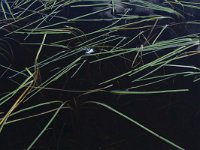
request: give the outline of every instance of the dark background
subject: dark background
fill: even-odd
[[[174,87],[175,88],[189,88],[191,92],[173,94],[139,95],[118,96],[106,93],[95,93],[88,95],[82,95],[81,93],[65,92],[54,92],[45,90],[32,98],[31,104],[35,104],[42,102],[58,99],[64,101],[70,101],[70,108],[62,110],[51,125],[49,129],[42,135],[38,142],[34,145],[33,149],[56,150],[63,150],[67,149],[72,150],[143,150],[150,149],[157,150],[173,150],[174,148],[148,133],[142,129],[103,107],[92,104],[86,104],[85,101],[98,101],[109,105],[168,139],[185,148],[185,149],[196,150],[200,149],[200,94],[199,90],[200,86],[198,82],[193,84],[193,77],[180,77],[146,89],[161,89]],[[86,64],[75,78],[70,79],[70,75],[63,76],[57,83],[52,85],[52,87],[61,87],[74,90],[79,89],[83,90],[95,87],[98,83],[128,70],[128,64],[130,67],[130,62],[125,62],[118,58],[95,64]],[[18,122],[14,124],[6,125],[0,136],[0,144],[2,150],[19,150],[26,149],[43,128],[53,114],[43,116]],[[24,46],[22,43],[25,35],[11,35],[12,39],[4,36],[7,32],[1,31],[2,38],[9,44],[5,44],[16,50],[13,54],[9,51],[9,60],[1,59],[1,64],[6,66],[10,65],[12,69],[22,70],[27,66],[33,65],[34,60],[36,53],[32,50],[39,48],[36,46]],[[188,25],[182,23],[172,27],[173,31],[168,34],[163,35],[162,40],[198,32],[199,30],[198,25]],[[103,20],[103,22],[93,22],[73,23],[69,24],[81,29],[86,33],[97,30],[111,23]],[[6,92],[16,88],[16,84],[7,77],[13,74],[8,71],[0,80],[0,92]],[[41,71],[43,80],[51,76],[47,72],[56,66],[63,66],[75,59],[73,58],[57,62]],[[81,14],[85,13],[86,9],[75,9],[63,8],[62,14],[72,18]],[[186,18],[182,19],[175,19],[176,22],[184,22],[190,20],[198,20],[200,14],[198,10],[189,9],[184,12],[193,13],[193,18],[189,15],[185,14]],[[114,88],[121,89],[127,87],[130,83],[130,79],[124,78],[113,84]],[[199,56],[184,60],[183,64],[191,64],[199,66]],[[150,15],[151,11],[146,10],[144,11],[134,8],[130,13],[141,15]],[[46,58],[54,53],[56,49],[47,49],[40,57]],[[32,41],[36,42],[41,41],[41,37],[36,37],[32,36],[25,41],[27,42]],[[9,105],[7,104],[1,109],[6,111],[15,99],[15,96]],[[140,31],[124,32],[116,33],[130,35]],[[25,79],[21,76],[15,79],[20,82]],[[49,37],[49,41],[60,38],[64,37]],[[139,46],[143,41],[138,41],[137,45],[130,45],[133,47]],[[30,104],[23,103],[18,109],[22,108]],[[71,46],[73,49],[76,41]],[[37,18],[32,17],[30,21]],[[160,22],[161,25],[167,22]],[[118,24],[124,24],[123,21]],[[36,112],[43,110],[35,110]],[[2,72],[6,71],[3,68]],[[93,11],[88,9],[87,11]]]

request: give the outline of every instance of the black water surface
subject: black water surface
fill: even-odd
[[[107,109],[97,105],[84,103],[88,101],[96,101],[104,103],[122,112],[145,126],[188,150],[196,150],[200,149],[200,91],[200,83],[193,83],[193,77],[187,77],[185,78],[176,78],[148,88],[144,90],[161,90],[167,88],[189,88],[191,92],[171,94],[139,95],[131,95],[121,96],[100,92],[84,95],[80,92],[68,92],[45,90],[31,98],[32,105],[38,103],[51,101],[55,100],[70,101],[70,108],[62,110],[54,121],[32,148],[36,150],[132,150],[173,150],[175,148],[157,138],[135,125]],[[51,83],[51,87],[61,87],[62,89],[81,90],[93,89],[100,82],[111,78],[129,70],[130,62],[118,58],[114,58],[100,63],[92,64],[86,62],[78,74],[71,78],[76,69],[64,76],[55,83]],[[0,149],[5,150],[22,150],[27,148],[49,120],[51,114],[6,125],[3,130],[0,136]],[[0,57],[1,65],[8,66],[12,69],[18,70],[22,70],[26,67],[34,65],[34,59],[36,55],[36,51],[40,46],[25,46],[21,43],[28,42],[32,42],[36,43],[42,39],[42,36],[30,36],[25,42],[24,38],[28,35],[14,35],[15,41],[6,39],[13,50],[13,56],[9,55],[9,61]],[[181,24],[172,26],[159,40],[164,40],[199,32],[199,25]],[[22,75],[15,77],[12,81],[9,77],[14,74],[1,67],[1,73],[6,72],[0,79],[0,93],[11,91],[19,86],[13,80],[21,83],[26,77]],[[82,54],[78,54],[69,58],[53,63],[41,70],[41,81],[45,81],[54,73],[52,70],[57,67],[61,68]],[[113,22],[103,21],[101,22],[91,22],[71,23],[69,24],[81,29],[86,33],[105,27]],[[65,7],[60,14],[64,15],[70,19],[90,11],[93,9],[81,8],[73,8]],[[184,11],[191,15],[186,14],[186,18],[175,20],[175,23],[200,19],[199,10],[187,9]],[[132,79],[125,77],[112,83],[114,88],[119,89],[123,89],[129,86]],[[46,48],[42,53],[40,59],[44,59],[57,53],[61,49],[55,48]],[[199,67],[200,60],[198,55],[192,58],[182,60],[184,65],[193,65]],[[147,15],[151,15],[152,11],[148,10],[142,11],[142,9],[132,8],[129,14]],[[8,104],[3,105],[2,111],[7,111],[20,94],[12,98]],[[135,35],[141,31],[121,31],[114,33],[121,35]],[[62,36],[56,37],[47,37],[47,41],[50,43],[57,40],[67,38]],[[144,41],[144,39],[138,39],[132,47],[139,47]],[[76,41],[70,45],[70,49],[76,49]],[[18,109],[29,106],[29,104],[23,103]],[[40,18],[40,16],[28,18],[29,21]],[[1,37],[5,37],[6,33],[1,30]],[[53,20],[45,23],[50,24],[58,20]],[[157,29],[154,34],[159,33],[160,29]],[[92,57],[86,57],[86,59],[96,59]],[[162,25],[166,22],[157,22]],[[126,23],[122,21],[118,25]],[[148,24],[154,24],[154,22],[148,22]],[[91,38],[96,35],[90,35],[89,38]],[[147,62],[152,58],[147,58]],[[128,53],[127,58],[131,57]],[[48,109],[52,109],[49,105]],[[35,110],[36,112],[43,110]],[[175,70],[168,70],[172,72]],[[170,22],[171,20],[165,21]]]

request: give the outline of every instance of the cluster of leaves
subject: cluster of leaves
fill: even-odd
[[[9,65],[2,63],[0,66],[3,71],[0,76],[0,80],[10,80],[15,84],[15,88],[1,94],[0,103],[0,108],[10,105],[5,111],[1,111],[0,132],[9,124],[15,124],[16,122],[48,114],[53,114],[43,129],[31,143],[28,148],[29,150],[36,143],[61,110],[66,109],[72,109],[69,102],[73,101],[74,93],[77,95],[86,95],[99,92],[106,94],[108,93],[121,95],[154,94],[189,91],[187,89],[175,89],[149,90],[148,87],[162,83],[178,76],[195,76],[195,81],[199,80],[198,76],[200,72],[198,67],[191,65],[185,65],[182,61],[199,53],[196,50],[199,44],[198,34],[187,34],[183,36],[178,35],[161,40],[169,31],[176,32],[173,28],[178,25],[183,26],[189,22],[177,22],[174,20],[184,20],[185,10],[190,8],[195,9],[200,9],[200,4],[183,1],[165,1],[162,5],[141,0],[135,1],[96,1],[92,0],[88,1],[64,0],[2,0],[1,5],[0,28],[1,32],[0,51],[1,58],[9,63]],[[17,50],[8,42],[10,40],[14,41],[23,47],[24,45],[33,51],[34,59],[31,66],[27,66],[21,70],[17,70],[11,62],[8,61],[14,58],[13,52]],[[95,70],[102,69],[101,64],[114,64],[118,71],[114,71],[110,73],[103,71],[103,78],[97,79],[86,78],[88,82],[94,82],[87,85],[83,81],[82,86],[74,88],[65,85],[68,84],[73,84],[74,79],[80,82],[87,70],[86,67],[89,66]],[[85,104],[90,103],[99,105],[110,110],[135,124],[139,127],[145,130],[154,136],[164,141],[178,149],[184,149],[174,143],[161,136],[113,108],[95,100],[82,103]],[[60,99],[56,101],[54,96],[48,102],[38,103],[34,104],[32,101],[43,91],[49,91],[65,93],[72,93],[67,100]],[[125,9],[117,15],[115,9],[122,6],[129,8],[138,7],[142,9],[151,10],[151,14],[141,16],[130,12],[135,10]],[[80,9],[91,8],[91,11],[78,12]],[[116,85],[118,82],[127,82],[125,86]],[[64,83],[64,87],[59,85],[64,80],[70,83]],[[104,23],[105,27],[96,27],[100,23]],[[198,21],[190,21],[189,24],[198,24]],[[41,110],[45,111],[37,111],[33,114],[31,110]],[[83,30],[89,26],[92,30]],[[120,64],[124,69],[120,70]],[[25,103],[29,107],[24,107]],[[26,114],[22,118],[21,114]],[[22,51],[20,55],[24,55]],[[68,12],[73,9],[73,12]],[[50,104],[53,108],[49,107]],[[108,13],[112,14],[112,17]]]

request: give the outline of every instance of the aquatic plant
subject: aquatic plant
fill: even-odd
[[[25,145],[27,149],[31,149],[40,139],[45,132],[49,129],[60,113],[76,112],[77,107],[84,107],[95,104],[109,110],[155,137],[177,149],[185,149],[182,146],[157,133],[135,120],[130,116],[116,109],[113,104],[118,96],[130,96],[134,98],[139,95],[143,96],[149,95],[184,92],[189,91],[188,87],[177,87],[172,86],[173,81],[179,78],[183,80],[186,78],[191,77],[194,83],[199,80],[200,70],[197,65],[186,62],[194,58],[198,54],[199,38],[198,30],[193,33],[189,28],[198,26],[199,21],[195,19],[196,12],[191,12],[192,9],[198,11],[200,4],[196,2],[178,1],[165,1],[161,3],[157,1],[146,1],[142,0],[130,1],[97,1],[91,0],[87,1],[43,0],[1,0],[1,15],[0,28],[1,32],[0,53],[4,61],[0,66],[3,71],[0,75],[3,87],[0,99],[1,116],[0,125],[0,133],[9,132],[6,128],[8,126],[15,126],[19,122],[37,119],[41,122],[43,128],[36,131],[38,133]],[[106,97],[112,97],[113,103],[107,102]],[[27,52],[33,57],[25,59]],[[43,118],[50,117],[45,120],[46,124],[42,124]],[[22,58],[23,65],[18,64]],[[10,86],[8,88],[4,87],[6,83]],[[177,32],[177,28],[183,29]]]

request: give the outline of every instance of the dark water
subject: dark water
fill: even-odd
[[[178,77],[171,80],[145,88],[144,90],[157,90],[173,88],[189,88],[190,92],[182,93],[178,93],[147,95],[130,95],[122,96],[110,94],[102,92],[85,95],[79,92],[68,92],[45,90],[38,94],[32,97],[30,103],[23,103],[18,109],[39,103],[51,101],[55,100],[70,101],[70,109],[66,109],[62,110],[54,121],[32,148],[38,150],[63,150],[67,149],[72,150],[146,150],[173,150],[174,148],[135,125],[107,109],[93,104],[86,104],[85,101],[96,101],[104,103],[122,112],[152,130],[186,149],[195,150],[200,149],[200,93],[199,91],[200,87],[199,83],[193,83],[193,77]],[[79,73],[72,78],[70,78],[75,70],[64,76],[55,83],[50,86],[54,88],[58,87],[67,90],[85,90],[97,87],[98,83],[106,80],[130,70],[131,62],[119,58],[115,58],[97,63],[91,64],[87,62],[96,58],[90,57],[85,57],[88,59]],[[21,121],[5,126],[0,136],[0,144],[3,150],[19,150],[26,149],[42,129],[53,114],[49,114],[32,119]],[[27,42],[41,42],[42,36],[33,35],[24,40],[27,35],[22,35],[14,34],[4,37],[14,29],[7,25],[8,31],[1,30],[1,37],[5,39],[8,48],[10,45],[13,50],[8,51],[8,60],[1,57],[1,65],[8,66],[13,69],[22,71],[25,67],[33,65],[37,50],[40,46],[29,46],[21,44]],[[165,21],[157,22],[161,25],[172,23],[176,23],[161,36],[160,41],[199,32],[199,24],[191,25],[182,22],[195,20],[199,20],[199,9],[185,8],[184,12],[185,18],[166,19]],[[112,21],[90,22],[74,22],[61,24],[55,27],[61,27],[68,25],[79,28],[86,33],[90,33],[106,26],[111,25]],[[14,73],[1,67],[1,71],[6,73],[0,77],[0,92],[3,93],[15,89],[18,85],[9,78]],[[55,73],[50,71],[57,67],[63,67],[83,53],[78,54],[66,59],[61,60],[51,64],[41,70],[42,80],[43,81]],[[94,11],[90,8],[74,8],[64,7],[59,14],[69,18],[74,18],[83,14]],[[131,78],[125,77],[113,82],[113,89],[124,89],[131,86]],[[148,16],[149,15],[162,13],[146,9],[144,10],[135,6],[130,9],[129,15],[135,14]],[[41,55],[41,60],[53,55],[61,50],[58,48],[48,48],[44,49]],[[199,55],[190,58],[181,60],[181,64],[199,66]],[[141,30],[133,30],[129,31],[118,31],[113,34],[130,36],[138,34]],[[50,36],[46,38],[49,43],[71,37],[62,36]],[[139,47],[146,40],[141,38],[126,47]],[[8,110],[18,96],[12,98],[12,99],[1,108],[4,111]],[[99,16],[91,16],[101,18],[102,16],[113,17],[118,14],[113,14],[109,11]],[[26,78],[20,75],[12,79],[20,83]],[[62,20],[57,18],[44,23],[43,26]],[[78,42],[75,40],[69,44],[71,49],[75,49]],[[30,22],[40,18],[41,16],[36,15],[27,19]],[[126,20],[118,22],[118,25],[127,24]],[[88,35],[87,40],[96,36],[99,34]],[[35,110],[31,113],[46,111],[47,107],[45,110]],[[160,33],[160,28],[154,30],[155,34]],[[153,1],[156,3],[167,5],[159,1]],[[156,22],[148,22],[147,25],[152,25]],[[110,45],[115,45],[117,42],[111,42]],[[34,24],[29,26],[31,28],[37,25]],[[30,114],[23,113],[22,117]],[[176,10],[183,10],[177,6]],[[174,72],[174,70],[166,70],[164,71]],[[145,60],[151,59],[149,55]],[[16,25],[23,24],[26,20]],[[93,49],[98,52],[98,48]],[[52,106],[48,106],[49,111]],[[130,58],[129,54],[125,57]],[[39,6],[39,3],[34,5]],[[138,21],[137,19],[132,21]]]

